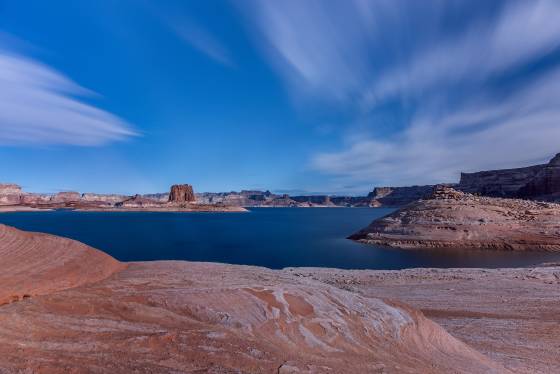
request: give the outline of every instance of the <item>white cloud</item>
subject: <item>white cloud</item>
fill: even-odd
[[[466,100],[460,108],[440,115],[428,111],[415,116],[407,128],[392,139],[365,138],[352,141],[348,148],[339,152],[317,154],[312,161],[313,167],[343,180],[351,180],[365,186],[369,183],[403,185],[445,182],[458,182],[459,171],[476,171],[486,169],[516,167],[546,161],[559,151],[560,127],[560,68],[541,77],[526,88],[501,99],[488,97]]]
[[[342,1],[287,1],[254,1],[246,13],[255,15],[263,50],[289,86],[297,92],[316,97],[336,98],[345,111],[354,113],[354,123],[371,122],[363,135],[351,123],[346,126],[347,135],[339,149],[314,155],[311,162],[312,167],[332,177],[335,185],[418,184],[457,180],[459,172],[525,165],[545,160],[560,151],[560,68],[549,67],[534,71],[528,66],[560,48],[560,2],[552,0],[497,2],[493,4],[434,0],[429,2],[348,0]],[[400,106],[404,120],[394,123],[394,129],[378,128],[373,118],[379,118],[387,104]],[[515,75],[523,68],[526,74]]]
[[[356,92],[362,84],[367,64],[366,44],[368,39],[368,25],[355,20],[362,20],[360,8],[349,2],[336,0],[325,2],[316,0],[300,1],[295,0],[277,1],[256,1],[244,2],[246,12],[257,28],[257,34],[263,37],[265,44],[261,46],[270,61],[289,84],[301,90],[329,95],[337,99],[344,99]]]
[[[507,70],[515,68],[533,59],[538,58],[560,46],[560,2],[553,0],[510,2],[495,19],[489,22],[475,21],[461,36],[452,38],[440,36],[434,44],[403,63],[399,63],[373,79],[372,87],[364,94],[364,104],[369,107],[396,96],[408,98],[423,97],[426,93],[466,84],[479,83]]]
[[[57,71],[29,58],[8,53],[0,49],[0,145],[35,145],[58,144],[89,146],[100,145],[138,135],[127,123],[114,115],[77,99],[77,96],[92,95],[89,91]]]

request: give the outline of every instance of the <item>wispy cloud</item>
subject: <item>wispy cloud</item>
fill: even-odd
[[[138,135],[125,121],[110,113],[79,100],[78,97],[86,95],[91,96],[92,92],[82,87],[57,71],[32,59],[0,50],[0,145],[36,145],[59,144],[87,146],[100,145]]]
[[[313,155],[311,167],[333,177],[334,184],[414,184],[456,180],[460,171],[519,166],[545,160],[560,150],[560,68],[552,62],[536,68],[537,63],[560,48],[560,3],[554,0],[526,1],[506,1],[487,4],[468,1],[428,1],[418,5],[409,1],[288,1],[279,2],[257,1],[251,4],[257,8],[255,22],[263,36],[261,47],[290,87],[299,92],[317,97],[336,98],[339,105],[354,113],[355,123],[367,123],[367,131],[357,134],[357,127],[347,124],[347,135],[341,142],[339,149]],[[406,114],[389,129],[380,127],[375,120],[388,106]]]
[[[234,65],[229,52],[224,45],[220,42],[214,36],[204,29],[191,21],[185,21],[179,22],[175,20],[169,23],[171,27],[180,38],[213,60],[218,62],[226,66],[230,67]]]
[[[338,0],[326,2],[313,0],[305,1],[263,1],[255,0],[245,2],[244,10],[255,22],[259,34],[267,43],[261,47],[270,61],[290,84],[300,90],[330,95],[337,99],[342,99],[355,92],[362,83],[361,79],[367,66],[367,25],[359,22],[361,18],[359,8]]]

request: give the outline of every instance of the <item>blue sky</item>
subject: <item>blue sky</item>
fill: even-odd
[[[77,190],[83,192],[143,193],[165,191],[171,183],[192,183],[199,192],[266,188],[278,192],[364,194],[377,185],[405,185],[456,181],[460,171],[521,166],[548,160],[560,149],[560,1],[504,1],[292,0],[194,1],[0,1],[0,181],[18,183],[31,191]]]

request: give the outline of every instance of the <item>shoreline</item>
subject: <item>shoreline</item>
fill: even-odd
[[[220,213],[232,213],[249,212],[248,209],[241,207],[214,207],[210,206],[192,207],[185,208],[181,207],[167,207],[131,208],[109,207],[105,208],[101,207],[59,207],[48,206],[43,207],[18,205],[10,206],[6,205],[7,206],[0,206],[0,213],[25,212],[50,212],[60,210],[66,211],[87,212],[176,212],[178,213],[183,212],[187,213],[189,212]]]

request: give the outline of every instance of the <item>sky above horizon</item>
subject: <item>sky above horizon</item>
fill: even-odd
[[[163,192],[173,183],[191,183],[198,192],[256,189],[285,193],[365,194],[376,186],[399,186],[458,181],[460,172],[524,166],[548,161],[560,148],[560,0],[483,1],[459,0],[329,0],[95,1],[0,1],[0,182],[14,182],[33,192],[76,191],[125,194]]]

